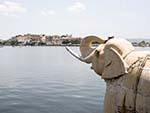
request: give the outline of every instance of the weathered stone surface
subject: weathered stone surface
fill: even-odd
[[[86,37],[84,40],[84,53],[82,49],[81,54],[85,55],[82,57],[89,58],[88,62],[85,60],[86,63],[92,63],[92,69],[103,78],[106,82],[107,87],[106,92],[104,104],[104,113],[150,113],[150,51],[135,51],[132,45],[128,41],[120,39],[110,39],[106,41],[101,41],[104,39],[100,39],[101,42],[100,46],[94,49],[88,44],[92,43],[92,39],[94,41],[93,37]],[[96,40],[98,40],[97,38],[96,36]],[[81,46],[83,46],[82,44],[81,42]]]

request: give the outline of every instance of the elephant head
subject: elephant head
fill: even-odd
[[[105,40],[102,38],[101,38],[94,36],[90,36],[83,38],[83,40],[81,41],[80,48],[81,56],[80,56],[76,54],[71,50],[68,47],[66,48],[70,53],[81,61],[85,62],[86,63],[90,63],[92,64],[91,68],[104,79],[111,79],[117,77],[126,73],[127,73],[127,69],[128,65],[127,64],[124,60],[127,55],[132,51],[134,50],[134,48],[131,43],[123,39],[119,39],[113,38],[114,39]],[[93,46],[92,48],[92,43],[95,43],[93,42],[97,42],[99,45],[95,47]]]

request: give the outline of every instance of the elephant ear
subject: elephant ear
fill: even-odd
[[[127,73],[127,65],[124,61],[122,57],[118,51],[116,49],[112,48],[105,48],[104,51],[104,65],[105,63],[104,68],[104,70],[102,74],[102,78],[106,79],[110,79],[115,78],[123,74]]]

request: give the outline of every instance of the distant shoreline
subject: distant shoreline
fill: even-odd
[[[11,47],[20,46],[18,47],[25,46],[70,46],[75,47],[80,46],[80,45],[82,38],[83,37],[75,37],[71,35],[67,35],[69,34],[58,36],[60,35],[48,35],[48,36],[44,34],[39,35],[37,34],[26,34],[22,35],[17,35],[7,40],[0,40],[0,47],[7,46],[13,46]],[[144,39],[146,40],[142,39],[144,40],[134,39],[135,40],[131,39],[128,39],[128,41],[129,41],[134,45],[132,46],[139,47],[150,47],[150,38],[149,40],[147,39],[148,40]],[[95,45],[97,46],[96,42]]]
[[[49,46],[63,46],[61,47],[70,46],[74,46],[72,47],[76,46],[79,47],[81,45],[79,44],[67,44],[59,45],[55,44],[57,45],[0,45],[0,47],[42,47],[46,46],[44,47]]]
[[[10,45],[0,45],[0,48],[5,47],[67,47],[65,46],[74,47],[79,47],[81,45],[79,44],[75,45],[14,45],[16,46]],[[144,47],[142,48],[146,47],[150,47],[150,46],[142,45],[143,46],[137,45],[132,45],[135,47]],[[94,45],[97,46],[99,45]]]
[[[81,45],[79,44],[60,44],[46,45],[18,45],[20,44],[16,45],[13,45],[9,44],[11,45],[6,45],[0,44],[0,48],[5,47],[45,47],[43,46],[47,47],[45,46],[49,47],[47,46],[52,47],[56,47],[54,46],[59,47],[57,46],[63,47],[67,46],[74,47],[78,47]],[[136,42],[131,42],[134,47],[150,47],[150,42],[149,42],[142,41],[138,43]],[[93,46],[97,46],[99,45],[95,45]]]

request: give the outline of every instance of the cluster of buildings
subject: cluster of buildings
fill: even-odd
[[[51,46],[56,45],[64,45],[69,44],[67,45],[71,44],[70,45],[80,44],[81,38],[82,37],[74,37],[71,35],[67,35],[69,34],[58,36],[60,35],[52,35],[48,36],[43,34],[42,35],[32,34],[27,34],[23,35],[19,35],[15,36],[10,39],[4,42],[6,43],[3,45],[15,45],[13,46],[21,45],[19,46],[23,45],[21,46],[30,45],[35,45],[33,46],[44,45],[50,46],[53,45]]]

